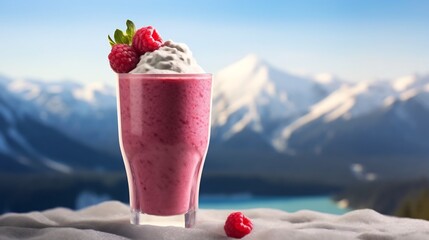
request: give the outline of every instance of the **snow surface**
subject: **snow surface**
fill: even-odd
[[[0,239],[5,240],[28,239],[34,240],[49,239],[100,239],[109,240],[142,239],[228,239],[222,229],[227,216],[233,210],[199,210],[196,227],[191,229],[172,227],[138,226],[129,224],[129,208],[120,202],[107,202],[79,211],[73,211],[62,208],[53,209],[43,212],[33,212],[22,214],[11,213],[0,216]],[[429,221],[384,216],[372,210],[361,210],[353,211],[341,216],[326,214],[305,210],[293,213],[270,209],[251,209],[242,211],[253,221],[254,228],[252,233],[242,239],[282,239],[305,240],[317,239],[322,240],[342,240],[346,239],[367,240],[422,240],[429,239]]]
[[[87,190],[83,190],[85,191],[80,192],[75,201],[75,209],[79,209],[78,210],[94,205],[113,199],[107,194],[99,194],[95,192]]]

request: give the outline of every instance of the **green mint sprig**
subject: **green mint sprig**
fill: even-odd
[[[133,37],[135,33],[135,27],[134,23],[130,20],[127,20],[126,23],[127,28],[125,32],[125,33],[119,29],[116,29],[114,33],[114,41],[108,34],[108,39],[111,46],[115,45],[116,44],[124,44],[131,45]]]

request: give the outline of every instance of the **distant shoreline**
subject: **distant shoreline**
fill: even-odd
[[[393,215],[404,199],[415,196],[423,189],[429,189],[429,182],[425,179],[411,181],[383,182],[362,183],[347,187],[342,187],[310,182],[303,182],[274,178],[264,178],[260,176],[243,175],[203,174],[200,193],[200,198],[204,203],[217,202],[251,202],[269,200],[285,201],[289,199],[315,199],[319,198],[328,201],[332,200],[334,205],[339,204],[343,207],[349,207],[353,209],[364,208],[371,208],[381,213]],[[126,203],[128,202],[128,189],[125,172],[82,172],[77,174],[20,174],[0,173],[0,212],[25,212],[48,209],[56,207],[63,207],[75,209],[106,200],[116,200]]]

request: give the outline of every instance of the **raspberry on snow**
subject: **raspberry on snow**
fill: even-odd
[[[229,215],[225,223],[224,228],[225,232],[228,237],[238,238],[242,238],[251,232],[253,228],[253,225],[249,218],[248,218],[242,214],[244,213],[238,212],[234,212]]]

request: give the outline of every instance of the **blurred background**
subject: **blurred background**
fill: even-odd
[[[385,214],[429,219],[429,46],[429,2],[413,0],[360,0],[246,1],[242,0],[192,1],[48,1],[0,0],[0,213],[39,210],[60,206],[77,209],[108,200],[129,201],[124,168],[118,145],[115,90],[116,76],[110,68],[107,58],[110,48],[107,38],[116,28],[125,29],[125,19],[132,19],[138,27],[153,25],[164,39],[187,43],[201,66],[215,75],[211,142],[203,173],[200,204],[205,208],[232,208],[269,207],[292,211],[307,209],[339,214],[358,208],[371,208]]]

